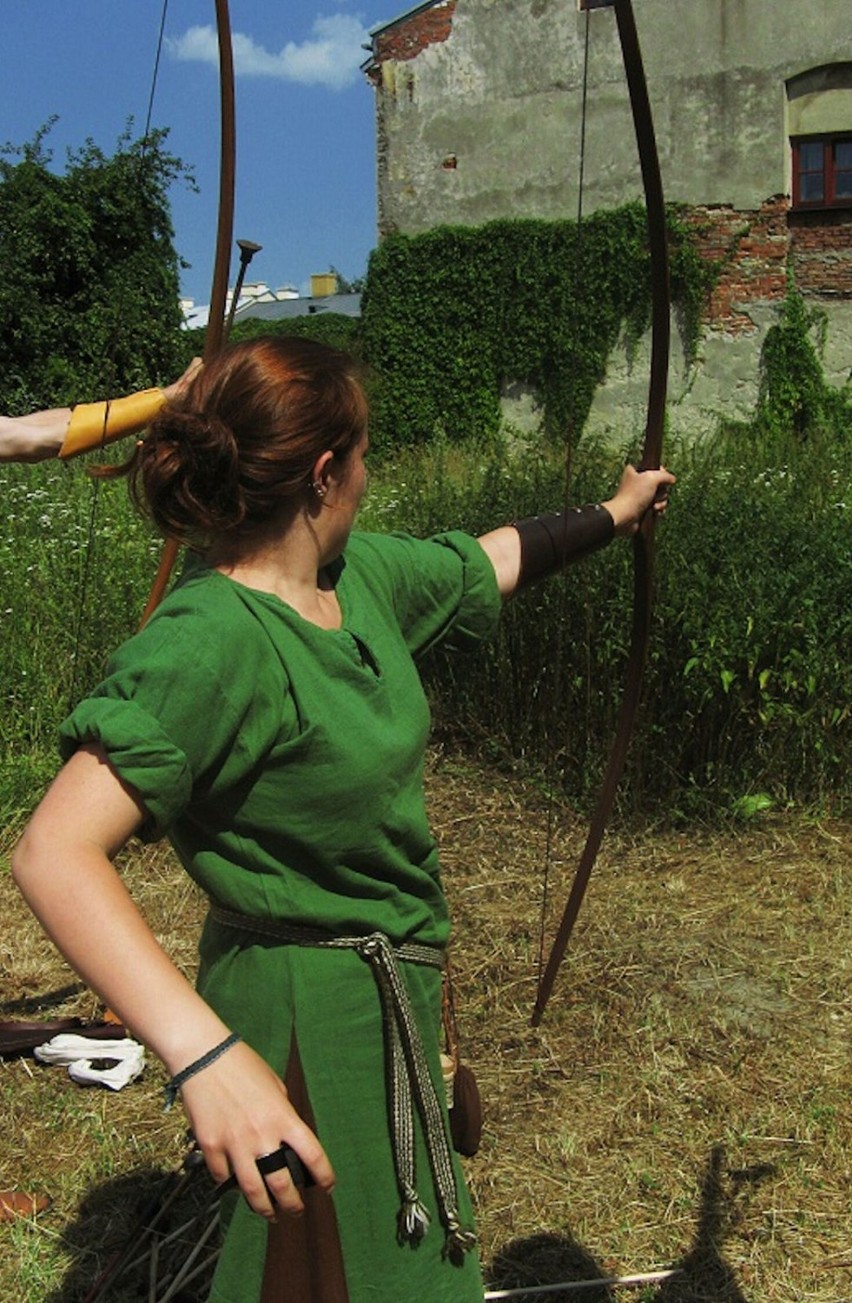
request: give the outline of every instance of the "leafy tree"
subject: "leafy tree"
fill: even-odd
[[[182,162],[165,151],[166,130],[152,131],[146,139],[131,140],[129,129],[119,140],[115,154],[109,158],[89,139],[81,149],[68,152],[64,174],[51,171],[52,155],[43,142],[55,120],[50,120],[28,145],[0,149],[0,406],[11,413],[84,400],[174,378],[180,360],[179,260],[174,248],[167,192],[173,180],[193,180]]]
[[[359,293],[363,292],[366,282],[366,277],[363,275],[350,280],[343,275],[332,263],[329,267],[329,273],[335,276],[337,281],[337,292],[342,295]]]

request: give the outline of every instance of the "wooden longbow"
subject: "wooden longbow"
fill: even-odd
[[[204,363],[210,360],[222,349],[225,339],[226,304],[233,234],[236,157],[235,105],[233,55],[228,0],[215,0],[219,61],[220,97],[220,160],[217,234],[209,312],[203,355]],[[180,546],[176,539],[166,539],[158,567],[139,625],[144,626],[164,595],[176,561]]]
[[[614,8],[630,99],[645,196],[652,285],[652,346],[645,432],[639,470],[657,469],[661,462],[670,347],[670,300],[665,205],[649,97],[631,0],[580,0],[580,9]],[[641,694],[650,633],[654,545],[654,513],[649,510],[633,540],[633,612],[630,649],[625,686],[614,741],[601,790],[558,931],[540,977],[532,1017],[533,1027],[540,1024],[579,913],[623,772]]]

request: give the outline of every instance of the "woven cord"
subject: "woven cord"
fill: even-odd
[[[365,938],[363,948],[358,946],[358,953],[370,964],[378,989],[382,1011],[382,1022],[385,1047],[385,1073],[389,1120],[392,1134],[392,1149],[398,1186],[402,1202],[397,1215],[397,1238],[400,1243],[418,1244],[428,1229],[430,1222],[429,1214],[418,1193],[416,1186],[415,1138],[413,1097],[392,983],[388,978],[383,957],[374,951],[374,938]]]
[[[392,1021],[391,1041],[394,1046],[392,1057],[393,1093],[400,1106],[392,1112],[393,1124],[403,1123],[394,1138],[394,1149],[399,1144],[403,1168],[414,1176],[414,1138],[412,1097],[421,1118],[441,1219],[446,1231],[445,1253],[452,1259],[472,1249],[476,1242],[475,1233],[461,1227],[458,1209],[455,1176],[443,1115],[429,1069],[419,1031],[413,1017],[407,991],[394,950],[385,934],[376,933],[359,941],[356,950],[371,966],[381,994],[384,1018]],[[418,1198],[410,1212],[414,1234],[403,1238],[420,1239],[426,1228],[420,1229],[421,1202]],[[411,1143],[410,1157],[402,1148]],[[409,1211],[404,1204],[401,1214],[404,1219]],[[406,1114],[405,1118],[397,1117],[397,1112]],[[404,1231],[404,1220],[399,1230]]]

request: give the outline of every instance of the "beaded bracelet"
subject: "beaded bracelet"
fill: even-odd
[[[163,1088],[165,1097],[165,1111],[169,1111],[172,1107],[179,1091],[186,1081],[211,1064],[242,1039],[238,1033],[231,1033],[227,1038],[171,1078]]]

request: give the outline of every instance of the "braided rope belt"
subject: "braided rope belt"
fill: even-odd
[[[415,1108],[420,1116],[441,1220],[446,1231],[444,1254],[455,1262],[476,1245],[475,1232],[461,1227],[455,1174],[442,1109],[428,1069],[426,1056],[399,963],[411,963],[443,970],[445,959],[444,951],[415,943],[393,947],[385,933],[377,932],[364,936],[338,936],[316,928],[295,925],[284,921],[247,915],[212,904],[209,917],[230,928],[245,930],[283,944],[312,948],[352,950],[368,963],[378,987],[385,1038],[385,1070],[396,1177],[402,1203],[397,1216],[397,1236],[400,1243],[418,1244],[429,1227],[429,1215],[416,1189],[415,1152]]]

